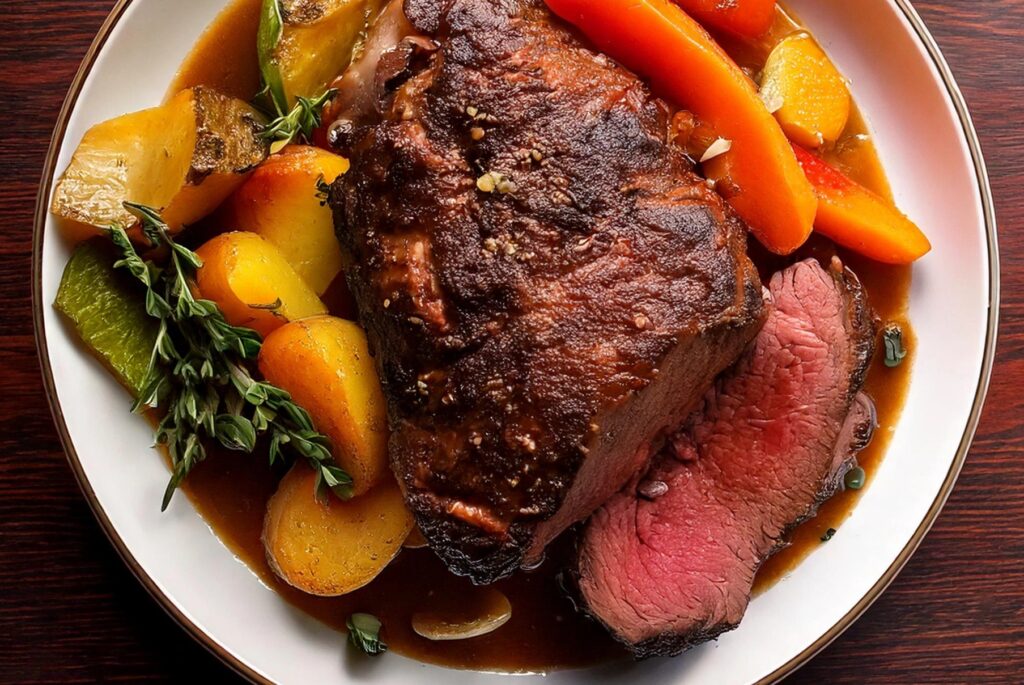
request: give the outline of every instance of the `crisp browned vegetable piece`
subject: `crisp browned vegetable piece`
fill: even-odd
[[[198,87],[180,93],[160,107],[125,115],[96,125],[86,133],[55,189],[51,209],[54,214],[76,223],[80,236],[89,234],[87,226],[103,228],[115,223],[132,226],[137,220],[123,208],[122,202],[129,201],[157,208],[173,231],[208,215],[244,181],[250,171],[266,157],[269,148],[259,134],[264,120],[245,102],[223,96],[208,88]]]
[[[370,19],[376,15],[383,4],[383,0],[282,0],[281,5],[284,28],[274,56],[280,70],[285,91],[292,102],[297,95],[309,98],[318,96],[332,80],[341,73],[351,60],[352,54]]]
[[[263,531],[263,541],[270,566],[283,580],[302,591],[319,596],[339,596],[353,591],[372,581],[398,553],[413,526],[413,518],[406,508],[401,492],[392,478],[360,497],[344,502],[330,495],[318,499],[315,489],[316,473],[304,463],[297,463],[287,474],[269,503]]]

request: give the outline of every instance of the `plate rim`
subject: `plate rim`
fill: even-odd
[[[982,365],[970,414],[951,466],[935,499],[911,538],[880,578],[842,618],[794,657],[760,680],[757,685],[778,682],[803,666],[838,638],[881,596],[906,565],[936,521],[954,488],[975,436],[990,383],[995,357],[1000,309],[1000,269],[997,224],[991,185],[979,138],[963,94],[941,50],[925,23],[909,0],[889,0],[907,19],[937,70],[958,116],[970,152],[983,209],[989,265],[989,296],[986,335]],[[89,47],[70,85],[57,119],[44,163],[36,201],[32,238],[32,258],[31,275],[34,337],[48,403],[64,452],[80,489],[104,533],[127,567],[158,605],[190,636],[228,667],[252,683],[273,683],[232,653],[194,623],[156,584],[127,547],[96,496],[82,466],[65,421],[49,359],[42,302],[42,246],[56,162],[66,135],[68,123],[84,84],[107,40],[133,0],[117,0]]]

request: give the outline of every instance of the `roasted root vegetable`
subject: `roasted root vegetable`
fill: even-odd
[[[103,228],[113,224],[133,226],[137,221],[123,206],[123,202],[130,201],[161,209],[164,220],[174,231],[209,214],[243,182],[249,172],[267,156],[268,145],[260,136],[263,120],[247,103],[223,96],[207,88],[198,87],[180,93],[160,107],[122,116],[94,126],[87,132],[55,189],[51,208],[53,213],[79,225]]]
[[[234,232],[220,235],[210,240],[196,251],[204,263],[197,273],[197,285],[202,297],[216,303],[230,324],[253,329],[265,336],[290,321],[326,314],[326,307],[319,298],[297,274],[274,245],[254,233]]]
[[[114,264],[119,258],[108,240],[98,237],[77,246],[64,270],[54,306],[72,322],[83,342],[110,368],[121,383],[136,397],[142,392],[158,330],[157,321],[148,316],[140,289],[127,272],[115,269]]]
[[[851,97],[845,80],[812,36],[803,32],[785,37],[771,52],[763,71],[761,86],[762,98],[773,112],[790,140],[805,147],[816,148],[839,139],[849,120],[851,109]]]
[[[372,581],[400,551],[403,542],[413,527],[413,518],[406,508],[401,492],[392,478],[359,497],[345,502],[332,497],[318,497],[315,489],[316,473],[301,462],[292,467],[269,502],[263,530],[263,541],[270,566],[285,582],[307,593],[322,596],[339,596],[353,591]]]
[[[384,399],[374,364],[368,350],[366,336],[356,323],[332,317],[323,316],[287,324],[274,332],[265,340],[259,359],[259,368],[268,381],[290,393],[295,402],[310,412],[315,428],[330,437],[334,459],[353,479],[353,492],[357,496],[367,492],[387,476],[387,425]]]
[[[718,135],[729,143],[728,151],[704,162],[703,170],[748,224],[761,243],[777,254],[789,254],[805,242],[811,232],[817,204],[814,192],[804,176],[781,128],[761,99],[753,83],[699,24],[668,0],[546,0],[553,11],[583,31],[602,50],[647,79],[658,93],[687,109],[715,129]]]
[[[384,0],[263,0],[263,12],[258,38],[261,67],[264,79],[277,102],[287,101],[289,108],[299,96],[309,98],[317,97],[349,64],[355,47],[370,21],[380,9]]]
[[[768,32],[773,23],[776,10],[776,0],[730,0],[726,2],[722,0],[673,0],[684,10],[703,24],[711,28],[722,30],[744,38],[757,38]]]
[[[807,177],[813,185],[819,198],[817,217],[815,223],[816,230],[841,245],[880,262],[900,265],[912,263],[930,251],[931,245],[927,238],[915,224],[885,199],[857,183],[809,152],[794,146],[799,161]]]
[[[285,148],[282,152],[267,159],[227,201],[223,210],[222,222],[230,228],[254,232],[275,245],[296,271],[317,294],[323,294],[342,268],[342,253],[334,232],[331,211],[318,194],[318,179],[330,183],[348,170],[348,160],[316,147],[294,145]]]

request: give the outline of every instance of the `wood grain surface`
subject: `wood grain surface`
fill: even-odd
[[[67,87],[114,0],[2,0],[0,12],[7,34],[0,44],[0,121],[0,166],[6,174],[0,190],[0,324],[0,682],[22,683],[165,682],[235,682],[236,677],[180,630],[133,579],[99,529],[66,464],[42,389],[34,342],[30,298],[30,264],[32,221],[38,183],[51,132]],[[841,638],[789,681],[799,683],[1024,683],[1024,233],[1024,87],[1024,0],[920,0],[915,4],[940,42],[973,111],[990,169],[1001,231],[1003,302],[998,361],[982,423],[962,477],[942,516],[912,561],[882,598]]]

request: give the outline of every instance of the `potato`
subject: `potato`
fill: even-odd
[[[315,491],[316,473],[305,463],[296,463],[284,478],[269,503],[262,536],[269,564],[286,583],[308,593],[321,596],[339,596],[353,591],[372,581],[400,551],[402,543],[413,526],[413,517],[406,508],[401,492],[392,478],[357,499],[342,501],[332,496],[318,500]]]
[[[274,57],[280,71],[284,88],[291,103],[298,96],[310,98],[319,96],[325,89],[350,63],[355,47],[362,37],[370,19],[376,15],[383,4],[383,0],[281,0],[284,27]]]
[[[274,330],[291,321],[328,313],[326,306],[295,272],[273,244],[252,233],[236,232],[220,235],[210,240],[196,251],[205,264],[197,272],[197,285],[202,297],[213,301],[218,305],[229,323],[254,329],[265,337]]]
[[[342,253],[335,235],[331,211],[317,195],[317,180],[321,175],[328,184],[348,170],[348,160],[313,146],[288,146],[262,164],[226,202],[221,216],[223,224],[235,229],[255,232],[278,247],[284,257],[317,294],[323,294],[342,268]]]
[[[54,214],[82,225],[103,228],[115,223],[133,227],[137,220],[122,207],[125,200],[158,208],[173,231],[208,215],[245,180],[246,175],[268,154],[268,144],[258,136],[263,120],[247,103],[220,95],[211,89],[198,87],[180,93],[163,106],[119,117],[94,126],[85,135],[55,189],[51,209]]]
[[[268,381],[289,392],[297,404],[309,411],[317,429],[331,439],[334,459],[353,479],[353,492],[357,496],[367,492],[387,475],[387,425],[385,403],[375,367],[369,353],[365,334],[356,323],[332,317],[323,316],[290,323],[276,330],[265,340],[259,359],[259,368]]]
[[[805,147],[816,148],[838,139],[846,127],[851,111],[851,97],[845,80],[812,36],[806,33],[796,33],[785,38],[773,49],[763,70],[761,90],[762,97],[771,108],[776,108],[775,115],[787,136],[793,141]]]

